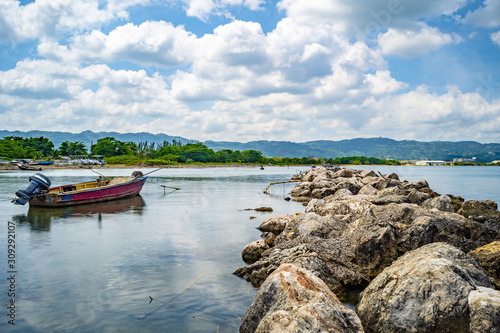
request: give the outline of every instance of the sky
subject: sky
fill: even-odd
[[[237,141],[270,140],[303,141],[382,137],[399,140],[500,142],[500,0],[467,1],[463,0],[186,0],[46,0],[27,1],[0,0],[0,129],[63,131],[76,133],[87,130],[99,131],[164,133],[196,140]]]

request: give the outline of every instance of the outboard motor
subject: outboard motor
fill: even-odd
[[[20,190],[15,193],[18,198],[14,202],[14,204],[21,205],[25,205],[30,199],[36,195],[41,193],[49,189],[51,184],[50,180],[47,177],[40,173],[37,173],[29,178],[30,184],[26,190]]]

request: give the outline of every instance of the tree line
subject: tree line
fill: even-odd
[[[211,163],[222,164],[231,163],[285,165],[312,165],[324,163],[333,164],[352,164],[356,165],[367,164],[382,164],[397,165],[399,161],[365,157],[318,158],[308,157],[295,158],[279,157],[264,157],[260,151],[254,150],[231,150],[227,149],[215,151],[200,143],[189,143],[185,144],[176,140],[159,143],[142,142],[138,143],[120,141],[112,137],[101,138],[87,150],[86,146],[81,142],[72,142],[68,141],[62,142],[59,148],[55,149],[54,144],[48,139],[43,137],[33,138],[26,138],[11,136],[0,139],[0,156],[7,158],[55,159],[64,156],[98,156],[103,158],[110,164],[123,164],[132,165],[136,164],[151,165],[185,164],[198,163]]]

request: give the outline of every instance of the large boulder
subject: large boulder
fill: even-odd
[[[500,291],[482,287],[479,287],[470,293],[468,298],[470,313],[470,333],[500,333]]]
[[[431,199],[431,195],[427,194],[429,193],[422,192],[416,189],[412,189],[407,196],[408,201],[411,203],[417,204],[420,205],[424,202],[429,199]]]
[[[362,298],[356,309],[365,329],[369,332],[447,332],[452,333],[469,332],[469,293],[481,286],[490,288],[493,286],[484,271],[475,261],[460,250],[448,244],[442,243],[433,243],[407,253],[376,277],[362,293]]]
[[[273,332],[343,332],[350,333],[363,331],[360,321],[355,312],[344,307],[323,281],[309,271],[292,264],[284,264],[268,277],[259,290],[251,306],[243,317],[239,332],[260,332],[264,333]]]
[[[429,209],[434,209],[442,211],[455,212],[455,209],[452,200],[449,196],[444,195],[442,196],[435,197],[427,200],[422,204],[423,207]]]
[[[481,221],[489,220],[493,220],[500,224],[500,213],[497,206],[496,202],[489,200],[470,200],[463,203],[461,208],[457,213],[469,218]]]
[[[496,286],[496,288],[500,290],[500,241],[496,241],[476,249],[468,253],[468,255],[476,259],[480,266],[483,267],[492,281]]]

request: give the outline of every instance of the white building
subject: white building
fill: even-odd
[[[445,161],[441,161],[435,160],[431,161],[427,160],[423,160],[421,161],[417,161],[416,164],[418,166],[437,166],[446,165],[447,162]]]

